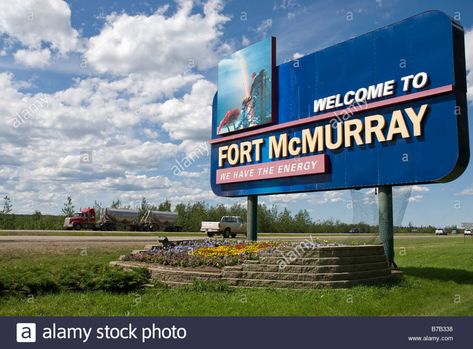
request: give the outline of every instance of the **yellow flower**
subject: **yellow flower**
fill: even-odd
[[[254,254],[267,249],[276,245],[275,243],[271,244],[264,242],[257,242],[253,243],[240,243],[232,245],[224,245],[213,247],[205,247],[199,248],[191,252],[191,254],[199,256],[215,257],[218,256],[232,256],[248,254]]]

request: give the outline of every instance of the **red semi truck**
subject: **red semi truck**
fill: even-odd
[[[95,218],[95,208],[85,208],[75,213],[70,217],[66,217],[64,223],[64,228],[67,229],[81,230],[82,229],[95,229],[96,225]]]

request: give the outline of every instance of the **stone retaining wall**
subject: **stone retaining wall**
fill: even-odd
[[[150,270],[152,277],[172,286],[190,284],[194,279],[203,280],[223,280],[236,287],[311,288],[345,288],[363,284],[376,284],[386,282],[392,275],[382,245],[347,246],[335,246],[319,247],[308,249],[299,249],[296,244],[293,248],[286,248],[275,251],[272,255],[263,257],[258,260],[247,261],[241,265],[224,267],[223,269],[211,268],[201,269],[169,267],[144,263],[120,261],[112,262],[113,265],[129,268],[145,267]]]

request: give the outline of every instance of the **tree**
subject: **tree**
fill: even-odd
[[[175,211],[178,215],[177,225],[182,226],[184,231],[189,231],[188,228],[188,217],[186,207],[186,205],[182,203],[180,203],[175,206]]]
[[[12,206],[10,197],[7,194],[4,198],[4,204],[3,209],[0,213],[0,226],[4,229],[15,229],[15,217],[12,213]]]
[[[293,226],[294,228],[293,219],[290,212],[287,208],[284,208],[284,209],[279,215],[277,219],[278,226],[277,229],[277,233],[282,233],[293,232]]]
[[[65,203],[64,204],[64,208],[63,206],[62,212],[64,216],[69,217],[73,215],[74,213],[74,205],[73,205],[71,196],[68,196]]]
[[[95,218],[95,219],[97,223],[100,219],[102,208],[102,203],[100,203],[95,200],[94,202]]]
[[[42,215],[42,214],[39,210],[35,210],[33,216],[35,220],[36,221],[40,220],[40,219]]]
[[[111,208],[113,208],[117,209],[121,207],[121,200],[119,199],[115,200],[113,200],[111,206]]]
[[[12,206],[10,197],[7,194],[4,198],[4,204],[2,212],[4,214],[11,214],[12,212]]]
[[[146,212],[149,208],[149,205],[145,197],[142,197],[142,199],[139,211],[140,211],[140,217],[142,217]]]
[[[171,203],[167,198],[165,201],[159,204],[158,209],[160,211],[166,211],[171,212]]]
[[[312,221],[309,214],[307,210],[303,209],[305,210],[300,210],[294,217],[294,219],[293,232],[298,233],[306,233],[310,232],[310,228],[312,223]]]

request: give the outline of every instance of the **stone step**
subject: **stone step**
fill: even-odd
[[[258,264],[261,262],[258,260],[246,260],[245,263],[248,264]]]
[[[286,265],[335,265],[358,264],[362,264],[379,262],[386,261],[386,258],[384,254],[376,254],[378,255],[360,256],[329,257],[311,258],[298,258],[294,260],[285,259],[282,257],[277,257],[273,256],[267,257],[260,257],[260,264],[274,264],[283,266]]]
[[[144,250],[149,251],[149,250],[157,248],[162,247],[162,244],[160,243],[153,243],[155,244],[151,244],[145,245]]]
[[[187,282],[191,282],[195,279],[202,280],[213,280],[220,279],[222,274],[220,270],[216,271],[204,271],[184,269],[178,268],[153,266],[148,268],[151,273],[151,277],[160,280],[164,282],[168,281]]]
[[[148,250],[133,250],[132,249],[131,254],[135,255],[136,254],[142,254],[148,252]]]
[[[387,262],[385,261],[370,263],[344,264],[340,265],[287,265],[281,268],[276,264],[243,264],[236,269],[228,269],[225,266],[224,270],[232,270],[255,271],[276,272],[299,273],[329,273],[338,272],[361,271],[382,269],[387,268]]]
[[[194,279],[203,280],[213,280],[220,279],[222,274],[221,270],[210,271],[192,270],[174,267],[169,267],[157,265],[145,265],[151,274],[151,278],[160,280],[166,283],[171,282],[182,282],[191,283]],[[110,263],[112,265],[119,266],[123,268],[128,270],[133,269],[140,268],[144,267],[143,263],[135,262],[119,262],[115,261]]]
[[[263,272],[241,271],[223,271],[222,279],[234,278],[254,280],[258,279],[263,280],[310,281],[325,281],[348,280],[367,279],[377,277],[386,276],[390,274],[390,269],[386,268],[384,269],[366,271],[333,273],[297,273],[275,272]]]
[[[309,289],[332,288],[348,288],[359,285],[378,284],[388,281],[391,276],[387,276],[375,277],[366,279],[350,280],[326,281],[300,281],[278,280],[254,279],[230,278],[226,278],[225,280],[230,286],[243,287],[260,287],[283,288],[296,288]]]
[[[312,250],[295,250],[297,249],[289,250],[279,250],[272,252],[271,257],[279,257],[283,259],[306,258],[316,258],[339,257],[350,257],[365,256],[380,255],[384,254],[384,250],[382,246],[368,246],[370,247],[362,248],[345,247],[329,248],[320,247]]]
[[[303,258],[338,257],[366,256],[369,255],[379,255],[384,254],[384,249],[382,245],[366,245],[361,248],[358,246],[333,246],[310,248],[312,247],[305,247],[302,245],[296,245],[293,247],[283,247],[272,252],[272,256],[284,258],[292,258],[296,257]]]
[[[153,272],[152,270],[151,277],[158,280],[165,282],[169,281],[186,282],[191,282],[194,280],[201,280],[205,281],[214,280],[218,280],[221,278],[220,274],[206,273],[192,273],[170,272]]]
[[[165,281],[164,283],[170,287],[180,287],[192,284],[192,282],[186,282],[170,281]]]

